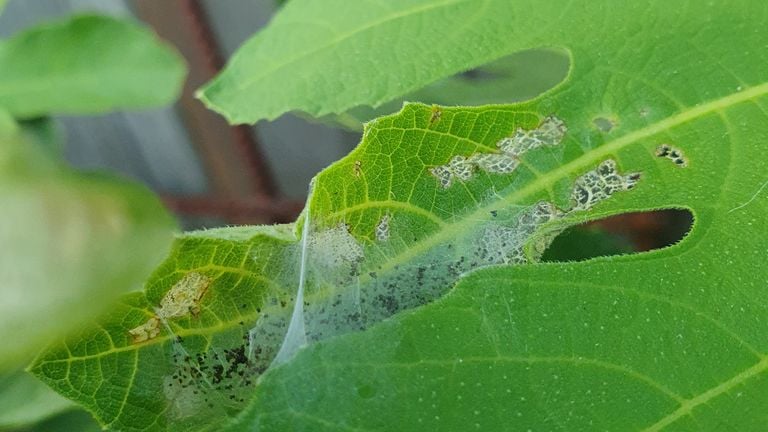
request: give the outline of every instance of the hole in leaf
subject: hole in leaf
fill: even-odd
[[[570,67],[570,56],[566,50],[551,48],[540,48],[518,52],[464,72],[439,80],[413,92],[400,99],[391,101],[377,108],[362,106],[351,109],[341,116],[329,116],[323,119],[331,121],[347,129],[362,130],[363,123],[377,117],[398,111],[405,100],[445,106],[498,104],[518,102],[531,99],[555,87],[567,78]]]
[[[618,255],[659,249],[676,244],[686,236],[692,227],[693,217],[690,211],[681,209],[669,209],[647,212],[637,212],[618,215],[572,227],[559,235],[541,257],[543,262],[581,261],[597,257]]]

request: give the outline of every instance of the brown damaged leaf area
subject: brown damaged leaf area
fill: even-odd
[[[166,294],[161,301],[160,308],[156,309],[155,315],[142,324],[128,331],[134,344],[148,341],[158,336],[160,332],[160,326],[169,319],[198,314],[200,301],[207,291],[212,279],[196,272],[190,272],[175,284]]]

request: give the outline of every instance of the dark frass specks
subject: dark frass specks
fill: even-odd
[[[256,368],[246,354],[246,346],[245,341],[236,347],[222,350],[210,349],[208,351],[191,354],[184,349],[180,341],[173,341],[172,361],[174,368],[171,374],[165,376],[163,392],[169,404],[168,414],[177,420],[181,420],[233,409],[241,409],[256,385],[256,376],[264,372],[265,368]]]

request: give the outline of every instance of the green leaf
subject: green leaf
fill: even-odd
[[[63,161],[63,144],[64,140],[61,132],[54,121],[48,117],[41,117],[18,122],[25,140],[32,145],[36,145],[44,151],[49,157],[59,161]]]
[[[0,43],[0,106],[16,118],[31,118],[53,113],[87,114],[104,112],[120,108],[143,108],[163,105],[173,101],[179,93],[185,73],[184,65],[180,57],[173,49],[157,40],[156,36],[146,29],[131,22],[104,16],[84,15],[43,25],[26,31]]]
[[[765,407],[768,402],[768,295],[764,262],[768,232],[764,215],[768,207],[765,146],[768,95],[768,34],[759,30],[767,8],[750,2],[738,5],[751,13],[737,18],[728,12],[733,4],[689,7],[641,3],[601,10],[600,27],[587,23],[597,15],[586,2],[552,23],[544,5],[527,7],[519,6],[530,13],[524,19],[544,28],[534,34],[537,45],[566,45],[572,53],[573,67],[568,81],[548,96],[515,106],[444,110],[439,117],[407,107],[396,122],[377,120],[366,133],[364,141],[372,155],[391,164],[391,171],[372,169],[371,196],[403,198],[449,220],[448,225],[407,248],[402,256],[411,258],[424,248],[486,223],[485,213],[498,207],[531,205],[543,199],[562,207],[563,185],[610,157],[626,170],[642,173],[636,189],[617,194],[588,211],[588,217],[661,208],[690,208],[696,220],[690,235],[677,245],[649,253],[596,259],[585,262],[495,267],[471,273],[441,300],[386,321],[367,331],[326,340],[313,345],[263,376],[251,407],[233,425],[232,430],[760,430],[768,421]],[[425,152],[469,155],[480,145],[491,148],[498,138],[497,132],[518,122],[507,117],[511,112],[555,113],[570,129],[563,149],[531,154],[511,185],[490,185],[481,177],[454,186],[465,198],[446,203],[425,183],[423,166],[435,163]],[[353,186],[340,180],[330,190],[339,191],[339,202],[356,203]],[[405,195],[394,187],[418,179]],[[522,17],[507,24],[513,29],[526,28]],[[721,30],[736,26],[740,29],[724,38]],[[420,290],[413,283],[402,289]]]
[[[3,336],[3,349],[0,358],[0,370],[13,367],[26,360],[45,345],[103,311],[117,295],[137,287],[165,253],[171,239],[174,223],[157,199],[145,188],[98,173],[76,173],[62,165],[41,147],[18,135],[0,137],[0,201],[4,204],[0,219],[0,296],[0,332]]]
[[[486,212],[507,205],[529,205],[543,199],[557,202],[559,185],[610,157],[643,176],[631,192],[618,193],[589,211],[589,216],[661,208],[690,207],[696,216],[695,228],[681,244],[655,252],[572,263],[504,267],[473,273],[441,300],[363,332],[314,344],[283,366],[271,369],[261,380],[255,401],[231,430],[355,430],[524,430],[663,429],[760,430],[768,419],[763,408],[768,399],[768,349],[764,322],[768,312],[764,266],[766,227],[763,215],[768,207],[762,143],[766,136],[764,104],[768,85],[760,84],[665,115],[659,121],[647,123],[638,112],[618,112],[623,131],[601,137],[578,105],[570,103],[567,91],[553,103],[571,129],[564,150],[523,159],[537,174],[506,187],[483,185],[481,177],[460,185],[481,204],[465,198],[458,209],[439,201],[440,195],[422,186],[434,209],[450,209],[456,217],[447,227],[407,248],[403,255],[413,257],[428,244],[460,235],[486,223]],[[429,139],[429,109],[401,114],[403,125],[379,120],[366,134],[373,155],[386,155],[397,166],[407,166],[408,155],[424,156],[413,148],[397,156],[390,150],[411,141],[437,153],[439,138]],[[457,116],[473,112],[462,108],[453,117],[444,109],[439,122],[446,121],[452,137],[445,147],[495,142],[496,137],[474,141],[465,125],[510,124],[499,119],[509,108],[483,108],[471,121]],[[672,143],[687,156],[686,168],[658,155],[660,143]],[[733,151],[726,161],[710,156],[722,148],[724,138]],[[328,190],[342,190],[350,203],[350,185],[341,182]],[[423,175],[407,173],[394,179],[423,179]],[[406,283],[404,289],[420,291],[418,284]],[[517,110],[536,109],[539,101]],[[417,136],[410,140],[402,136],[409,131]]]
[[[253,123],[261,119],[272,119],[289,111],[302,111],[316,117],[334,113],[339,114],[359,105],[375,107],[417,90],[434,81],[487,63],[516,51],[545,46],[535,44],[535,38],[544,28],[563,34],[559,30],[535,21],[519,19],[522,10],[536,9],[539,16],[554,18],[562,14],[559,2],[531,2],[530,7],[523,2],[513,7],[507,0],[486,0],[481,5],[467,0],[383,0],[350,3],[340,0],[320,3],[300,0],[290,2],[279,11],[268,26],[240,48],[222,73],[198,91],[198,96],[207,106],[223,115],[232,123]],[[514,19],[517,27],[511,28],[509,24]]]
[[[0,413],[0,430],[30,425],[36,423],[74,407],[74,403],[62,397],[26,372],[20,370],[0,374],[0,405],[3,409]]]
[[[470,6],[467,2],[436,0],[414,2],[406,0],[351,3],[338,0],[330,2],[291,1],[279,11],[268,26],[239,49],[223,72],[199,91],[198,95],[208,107],[222,114],[232,123],[252,123],[264,118],[271,119],[291,110],[302,110],[314,116],[343,112],[359,104],[377,105],[422,87],[438,78],[467,69],[468,60],[487,49],[490,44],[471,50],[462,50],[459,55],[444,54],[428,68],[425,63],[425,48],[434,53],[450,53],[459,38],[477,30],[457,23],[454,18],[464,15]],[[456,33],[450,37],[441,29],[442,22]],[[485,61],[476,62],[476,66],[494,58],[480,55]]]
[[[766,422],[768,352],[765,256],[768,185],[765,172],[768,34],[762,30],[768,7],[750,2],[722,4],[634,2],[608,8],[599,3],[519,2],[513,15],[487,3],[456,3],[467,15],[441,10],[439,21],[419,20],[425,31],[450,25],[475,31],[461,45],[482,50],[478,35],[524,48],[544,46],[567,48],[572,60],[569,78],[556,89],[532,101],[513,105],[447,108],[408,103],[400,113],[368,123],[360,147],[316,177],[309,204],[297,226],[224,229],[187,234],[178,240],[170,257],[149,280],[145,293],[133,293],[89,329],[52,346],[33,363],[31,371],[59,392],[84,405],[104,425],[119,430],[218,430],[234,415],[230,430],[663,430],[759,430]],[[616,213],[686,207],[696,216],[691,233],[677,245],[653,252],[570,263],[537,263],[553,236],[567,227]],[[325,71],[316,66],[301,73],[316,73],[321,84]],[[382,84],[375,69],[370,85]],[[417,42],[404,30],[396,35]]]

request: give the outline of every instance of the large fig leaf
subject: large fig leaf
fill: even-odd
[[[177,98],[185,73],[185,67],[179,55],[171,48],[159,42],[154,34],[134,23],[105,16],[82,15],[32,28],[0,43],[0,106],[17,118],[32,118],[54,112],[71,114],[98,113],[120,108],[143,108],[167,104]]]
[[[509,49],[553,45],[570,50],[571,74],[556,90],[523,104],[448,109],[409,103],[400,113],[368,123],[360,147],[316,177],[307,209],[296,226],[221,229],[184,235],[141,293],[132,294],[94,326],[48,349],[30,369],[56,390],[86,406],[103,424],[118,430],[215,430],[245,408],[232,422],[232,430],[662,430],[758,430],[766,421],[768,350],[766,274],[764,269],[768,186],[765,169],[768,34],[761,29],[768,7],[752,2],[717,4],[644,2],[600,8],[600,3],[520,2],[513,13],[494,9],[497,2],[451,2],[466,9],[439,8],[436,36],[445,24],[473,30],[467,48],[483,35]],[[535,264],[553,236],[569,225],[611,214],[661,208],[688,208],[696,215],[692,231],[680,244],[654,252],[573,263]],[[359,79],[303,67],[337,86]],[[421,16],[419,26],[429,29],[434,23]],[[385,82],[394,83],[403,77],[388,74]]]

